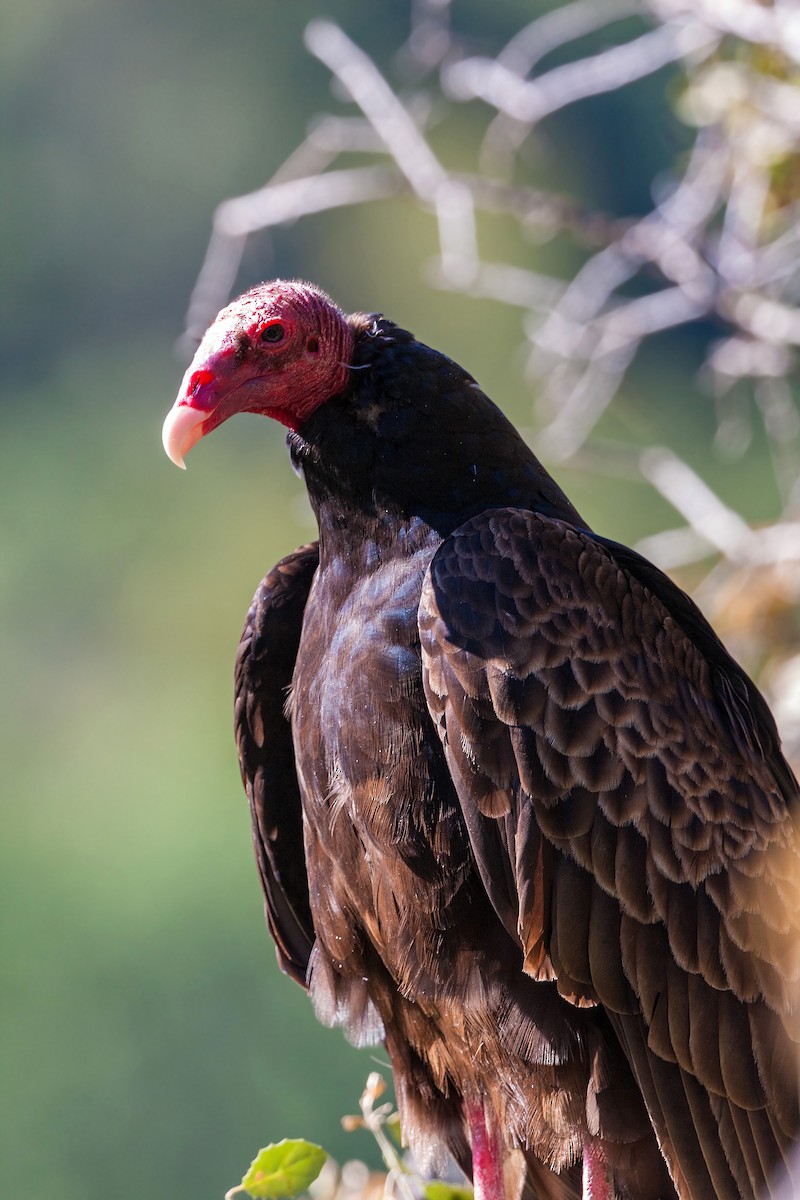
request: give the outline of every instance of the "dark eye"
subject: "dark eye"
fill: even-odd
[[[261,331],[260,340],[264,342],[275,343],[282,341],[285,335],[285,330],[283,325],[279,321],[268,325]]]

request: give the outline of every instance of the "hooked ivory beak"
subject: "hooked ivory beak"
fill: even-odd
[[[184,458],[187,453],[203,436],[203,424],[209,416],[209,412],[193,408],[184,399],[179,399],[168,413],[163,425],[162,436],[163,447],[169,459],[181,469],[186,469]]]

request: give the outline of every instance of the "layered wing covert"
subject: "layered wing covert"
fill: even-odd
[[[774,724],[758,691],[731,659],[689,598],[641,557],[564,523],[523,510],[499,508],[472,519],[445,541],[431,564],[419,609],[426,692],[446,752],[485,885],[498,913],[523,946],[526,970],[578,1004],[604,1005],[632,1064],[680,1195],[756,1196],[784,1173],[799,1130],[797,1044],[800,1039],[800,866],[797,785],[780,751]]]

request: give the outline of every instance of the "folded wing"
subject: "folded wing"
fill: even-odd
[[[266,915],[281,967],[304,987],[314,939],[303,841],[301,805],[290,725],[284,710],[293,674],[306,602],[318,561],[318,544],[314,543],[300,548],[277,564],[262,581],[249,610],[237,654],[235,670],[235,730],[242,776],[250,806],[255,851],[264,895]]]
[[[446,540],[432,562],[422,597],[420,624],[427,699],[444,745],[483,880],[496,910],[524,949],[526,972],[550,980],[576,1004],[603,1004],[630,1061],[680,1195],[760,1196],[786,1176],[800,1130],[797,1044],[800,1039],[800,869],[797,784],[780,752],[776,728],[758,691],[726,652],[689,598],[633,552],[559,521],[521,510],[501,508],[475,517]]]

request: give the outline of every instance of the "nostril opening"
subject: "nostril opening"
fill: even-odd
[[[194,398],[198,393],[201,387],[210,382],[215,378],[211,371],[201,369],[195,372],[191,377],[188,390],[188,394],[190,398]]]

